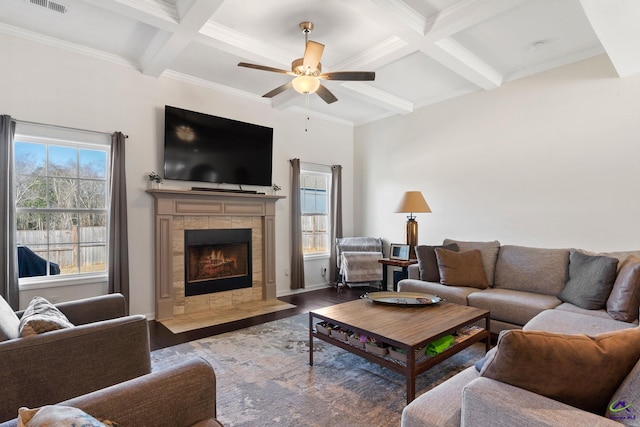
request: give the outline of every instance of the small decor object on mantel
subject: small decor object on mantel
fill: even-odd
[[[148,178],[148,183],[149,189],[155,189],[160,188],[161,185],[163,181],[162,177],[157,173],[157,172],[153,171],[147,174]]]
[[[277,195],[277,192],[281,190],[282,188],[278,184],[274,183],[273,182],[272,189],[273,190],[272,193],[273,195]]]

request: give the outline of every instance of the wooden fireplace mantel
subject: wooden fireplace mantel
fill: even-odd
[[[154,198],[155,222],[155,307],[157,320],[171,319],[174,315],[174,298],[173,243],[174,218],[184,216],[196,217],[200,216],[261,217],[263,232],[262,245],[263,261],[262,282],[262,300],[276,299],[275,236],[275,203],[285,196],[245,193],[171,189],[151,189],[146,191]]]

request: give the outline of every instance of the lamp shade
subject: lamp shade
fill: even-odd
[[[318,78],[313,76],[306,75],[302,75],[293,79],[292,82],[293,88],[298,92],[302,94],[314,93],[320,87],[320,82]]]
[[[398,206],[395,211],[397,213],[428,213],[432,212],[420,191],[408,191],[404,193],[404,194]]]

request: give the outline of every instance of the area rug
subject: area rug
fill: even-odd
[[[257,301],[249,303],[235,305],[231,307],[216,308],[215,312],[205,311],[201,311],[188,314],[174,316],[172,319],[164,320],[160,322],[174,334],[235,321],[270,313],[295,308],[294,305],[274,299],[267,301]]]
[[[399,426],[402,408],[406,405],[405,380],[401,375],[318,339],[314,339],[314,366],[309,366],[308,327],[308,313],[151,352],[153,370],[163,369],[189,358],[199,356],[207,360],[214,368],[217,379],[217,418],[227,427],[284,426]],[[469,366],[484,355],[484,344],[475,344],[419,376],[416,381],[416,397]]]

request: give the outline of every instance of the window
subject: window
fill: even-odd
[[[27,124],[18,122],[14,142],[14,168],[16,235],[19,268],[20,284],[51,281],[54,276],[69,278],[73,277],[102,275],[106,277],[108,253],[108,193],[110,154],[110,137],[102,134]]]
[[[303,253],[305,256],[312,255],[328,255],[330,250],[329,241],[329,201],[331,174],[306,170],[301,170],[300,182],[301,188],[302,232]]]

